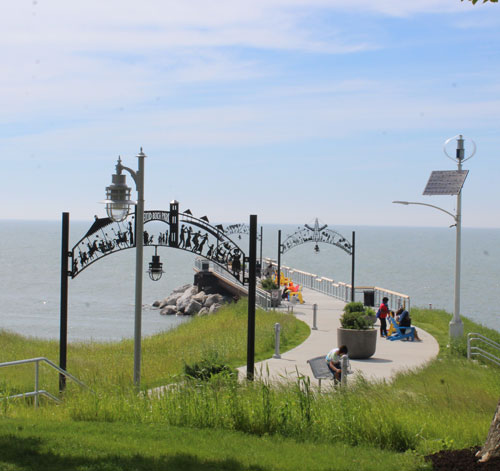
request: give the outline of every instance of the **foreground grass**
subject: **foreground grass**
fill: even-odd
[[[498,369],[465,360],[463,342],[447,345],[450,315],[444,312],[412,309],[412,318],[416,324],[434,335],[440,343],[441,351],[438,358],[423,369],[398,375],[392,383],[369,383],[361,379],[344,391],[332,390],[322,394],[311,388],[307,377],[285,385],[272,385],[264,381],[243,384],[224,377],[216,377],[207,382],[179,381],[163,395],[139,394],[120,380],[119,365],[111,365],[116,384],[95,382],[96,394],[71,390],[62,406],[48,404],[36,411],[27,402],[0,402],[0,416],[5,424],[0,434],[6,440],[25,436],[43,444],[38,449],[51,455],[55,443],[65,441],[65,436],[75,436],[73,446],[60,453],[66,458],[76,455],[88,465],[80,469],[112,469],[113,460],[124,460],[117,469],[147,469],[135,464],[143,458],[149,467],[165,466],[182,455],[186,461],[171,469],[195,469],[188,466],[202,466],[196,469],[428,469],[421,456],[446,448],[463,448],[481,444],[484,440],[498,400],[500,377]],[[216,341],[214,335],[206,335],[206,324],[190,338],[189,323],[178,330],[193,343],[192,351],[202,344],[206,350],[219,351],[232,364],[242,361],[224,334]],[[107,437],[97,440],[96,456],[87,436],[107,434],[121,443],[117,449],[105,445]],[[500,342],[500,334],[465,320],[465,330],[479,331]],[[175,446],[175,433],[187,435],[186,448]],[[155,436],[158,443],[150,441],[148,430],[159,431]],[[226,328],[227,320],[221,315],[218,331]],[[152,371],[164,371],[166,367],[154,365]],[[103,458],[106,466],[99,468],[96,460]],[[89,346],[90,364],[96,364]],[[156,362],[167,358],[158,353]],[[246,446],[249,455],[240,454]],[[136,444],[136,436],[145,442]],[[264,341],[259,351],[266,350]],[[207,443],[205,450],[198,442]],[[6,467],[1,469],[31,469]],[[13,458],[16,467],[21,464]]]
[[[298,443],[294,440],[275,437],[253,437],[241,433],[218,430],[207,431],[188,428],[170,427],[154,424],[136,424],[130,425],[102,423],[41,421],[3,419],[0,435],[0,471],[63,471],[74,470],[97,471],[120,471],[124,470],[145,471],[184,470],[192,471],[241,470],[338,470],[355,469],[361,471],[388,471],[406,469],[422,469],[411,454],[402,454],[369,448],[354,448],[334,442],[328,444]]]

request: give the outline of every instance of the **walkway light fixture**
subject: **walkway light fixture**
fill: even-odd
[[[162,264],[163,265],[160,261],[160,256],[157,255],[157,248],[155,245],[155,255],[152,256],[152,260],[149,264],[149,268],[147,272],[149,276],[152,281],[158,281],[161,279],[162,275],[164,272],[162,268]]]
[[[141,148],[137,156],[138,160],[138,170],[136,171],[122,165],[120,157],[116,166],[116,173],[112,175],[112,184],[106,188],[106,210],[108,215],[112,220],[117,222],[122,221],[126,218],[132,205],[136,205],[135,216],[135,236],[136,258],[135,295],[134,341],[134,384],[138,387],[140,386],[141,364],[142,298],[143,272],[143,248],[144,242],[143,238],[144,228],[144,161],[146,156]],[[136,185],[137,195],[137,202],[130,200],[131,189],[126,184],[126,176],[121,173],[125,170],[130,174]]]
[[[463,324],[460,317],[460,291],[461,269],[461,192],[468,170],[462,170],[462,163],[471,158],[476,153],[476,145],[471,139],[473,150],[469,156],[465,158],[464,139],[462,135],[457,135],[445,141],[444,148],[444,152],[447,157],[456,162],[458,167],[457,171],[433,171],[424,191],[424,195],[457,195],[456,214],[434,205],[419,202],[399,201],[393,201],[395,204],[428,206],[445,213],[452,217],[455,222],[450,227],[456,226],[456,243],[454,301],[454,306],[453,317],[449,324],[449,334],[451,338],[460,338],[463,334]],[[456,157],[450,156],[446,150],[446,146],[455,138],[457,142]]]

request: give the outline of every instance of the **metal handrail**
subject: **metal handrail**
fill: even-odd
[[[329,278],[323,277],[297,269],[292,269],[286,266],[281,266],[281,271],[286,278],[290,278],[293,282],[324,294],[341,300],[347,302],[351,299],[352,286],[349,283],[337,282]],[[371,290],[375,292],[375,304],[377,305],[382,302],[383,297],[388,297],[390,306],[404,307],[410,312],[410,296],[390,290],[375,286],[368,287],[364,286],[355,286],[354,291]],[[265,263],[278,267],[276,261],[269,258],[265,258]]]
[[[467,334],[467,358],[470,359],[474,356],[479,356],[491,361],[500,366],[500,358],[492,353],[485,350],[481,348],[476,346],[472,346],[472,341],[480,341],[493,348],[500,352],[500,344],[490,339],[479,333],[471,332]]]
[[[38,400],[40,395],[50,398],[57,402],[61,402],[59,399],[47,391],[39,389],[39,366],[40,362],[44,362],[67,378],[72,380],[80,386],[90,390],[90,388],[84,383],[45,357],[38,357],[36,358],[0,363],[0,368],[5,367],[31,363],[35,363],[35,391],[8,396],[0,398],[1,400],[25,397],[35,397],[34,406],[38,408]]]

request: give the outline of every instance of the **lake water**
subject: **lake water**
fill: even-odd
[[[410,295],[412,306],[443,308],[452,313],[454,297],[455,229],[445,228],[359,227],[329,226],[350,240],[354,229],[356,233],[356,286],[377,286]],[[0,300],[0,327],[23,335],[57,339],[59,335],[59,315],[61,222],[9,221],[0,221]],[[68,336],[70,341],[110,341],[134,337],[135,250],[126,250],[100,260],[69,282]],[[479,322],[500,330],[500,310],[495,299],[500,290],[500,229],[469,229],[462,230],[462,270],[461,313]],[[159,252],[165,273],[160,281],[153,283],[145,273],[143,296],[143,336],[169,329],[186,319],[161,315],[150,306],[155,300],[164,298],[176,287],[193,281],[194,254],[163,247]],[[322,244],[319,253],[314,253],[312,244],[303,244],[282,255],[282,264],[336,280],[350,283],[351,257],[336,247]],[[277,257],[277,230],[282,229],[282,240],[299,227],[264,225],[263,256]],[[74,245],[90,227],[90,222],[72,221],[70,229],[70,247]],[[145,272],[154,250],[146,247],[144,256]],[[237,243],[247,252],[248,236],[243,236]]]

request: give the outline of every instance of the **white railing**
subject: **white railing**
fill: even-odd
[[[337,282],[329,278],[319,276],[314,274],[284,266],[280,266],[281,271],[286,278],[290,278],[293,282],[313,290],[318,291],[326,295],[348,302],[351,300],[351,293],[352,287],[349,283]],[[389,307],[396,310],[404,306],[409,312],[410,308],[410,297],[407,295],[375,286],[371,287],[361,287],[355,287],[355,296],[360,295],[366,291],[373,291],[375,298],[375,306],[378,306],[382,301],[383,296],[389,298]],[[265,266],[270,264],[277,270],[277,262],[269,258],[264,259]]]
[[[61,403],[60,399],[47,391],[39,388],[39,365],[41,361],[47,364],[52,368],[56,370],[67,378],[72,380],[82,387],[89,389],[85,384],[69,373],[55,364],[51,361],[44,357],[38,357],[36,358],[0,363],[0,368],[5,367],[31,363],[35,363],[35,386],[34,391],[30,392],[13,395],[0,398],[1,400],[19,398],[34,397],[34,405],[37,409],[39,401],[39,397],[42,396],[52,399],[56,402]]]
[[[473,356],[478,356],[493,362],[500,366],[500,358],[494,354],[478,346],[473,346],[471,342],[480,342],[500,352],[500,344],[478,333],[468,333],[467,338],[467,358],[471,360]]]

